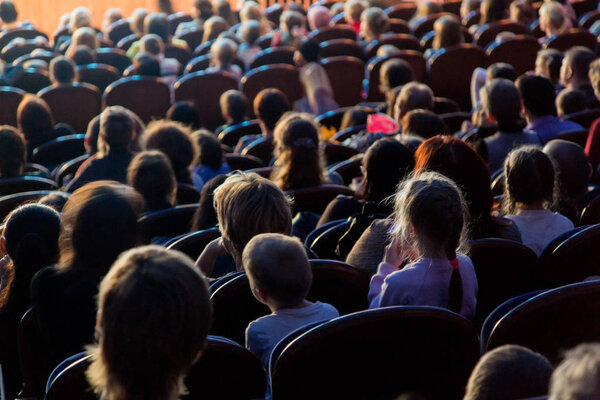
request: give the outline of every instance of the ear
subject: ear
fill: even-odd
[[[268,300],[268,296],[265,292],[258,288],[255,288],[255,294],[256,296],[261,302],[266,304],[267,300]]]

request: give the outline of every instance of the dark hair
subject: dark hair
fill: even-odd
[[[206,182],[202,188],[199,202],[199,206],[192,219],[192,232],[211,228],[216,226],[218,222],[217,214],[214,205],[214,191],[227,179],[228,175],[226,174],[220,174]]]
[[[214,12],[213,7],[210,1],[211,0],[194,0],[193,3],[193,7],[200,13],[201,17],[205,20],[213,16]]]
[[[521,97],[518,90],[515,86],[513,82],[502,78],[497,78],[488,82],[484,87],[482,91],[482,106],[486,112],[494,117],[499,126],[499,130],[507,130],[506,127],[514,126],[520,119],[521,105]]]
[[[553,200],[553,196],[555,183],[555,172],[553,164],[549,157],[538,148],[533,146],[522,146],[510,152],[506,158],[504,166],[504,170],[505,178],[504,183],[505,187],[504,208],[506,214],[513,214],[518,208],[516,203],[522,203],[528,205],[540,201],[549,206]]]
[[[429,110],[417,109],[410,111],[404,115],[401,122],[402,124],[402,134],[412,134],[420,136],[426,139],[442,134],[448,134],[448,129],[443,120],[436,114]]]
[[[18,127],[27,142],[39,144],[52,139],[52,132],[54,125],[54,121],[51,110],[47,103],[41,98],[32,94],[26,94],[21,101],[17,110],[17,121]]]
[[[159,36],[163,41],[165,45],[170,43],[170,28],[166,13],[149,13],[144,19],[144,34],[155,34]]]
[[[365,200],[380,202],[385,199],[394,194],[399,183],[414,169],[415,163],[414,157],[411,151],[399,142],[393,139],[385,138],[377,141],[368,148],[362,162],[365,168],[366,175],[364,178],[366,181],[365,196]]]
[[[588,73],[590,65],[596,58],[596,56],[594,52],[586,47],[580,46],[575,46],[566,51],[564,56],[565,60],[575,76],[579,79],[584,80],[589,80]]]
[[[517,77],[516,71],[515,71],[513,66],[507,63],[498,62],[494,63],[487,68],[487,80],[491,80],[497,78],[501,78],[509,80],[514,82]]]
[[[298,50],[304,59],[308,62],[318,62],[319,58],[319,49],[320,51],[319,45],[315,40],[306,38],[301,40],[298,46]]]
[[[63,209],[65,205],[69,198],[69,195],[63,192],[50,192],[50,193],[40,198],[37,203],[38,204],[50,207],[60,213]]]
[[[59,56],[52,59],[49,67],[51,80],[56,83],[64,84],[65,83],[72,83],[76,78],[76,74],[75,63],[70,59],[64,56]]]
[[[135,75],[157,77],[161,77],[160,63],[157,58],[149,53],[139,52],[135,57],[133,61],[133,74]]]
[[[95,53],[92,52],[88,46],[84,45],[79,45],[72,51],[68,52],[69,57],[74,61],[77,66],[91,64],[96,62],[96,58]]]
[[[343,113],[344,114],[340,126],[339,130],[341,131],[349,128],[366,124],[367,122],[368,115],[366,111],[357,107],[355,107]]]
[[[168,110],[166,115],[166,119],[173,121],[179,122],[189,127],[193,130],[201,129],[202,125],[201,118],[198,109],[194,103],[190,101],[176,101]]]
[[[173,8],[171,2],[171,0],[159,0],[158,3],[159,9],[161,12],[166,14],[169,15],[173,13]]]
[[[563,53],[555,49],[543,49],[537,52],[536,65],[540,63],[543,68],[548,75],[547,77],[551,80],[554,85],[558,84],[560,79],[560,73],[563,57]]]
[[[100,135],[104,141],[109,147],[110,150],[119,150],[126,149],[132,140],[133,136],[134,123],[129,114],[125,112],[123,108],[119,107],[107,107],[100,116]]]
[[[216,137],[211,133],[207,131],[200,131],[192,133],[194,138],[199,148],[199,164],[207,166],[214,170],[219,170],[222,165],[223,151],[220,143]]]
[[[505,0],[483,0],[481,4],[481,16],[479,24],[482,25],[501,20],[505,18],[506,6]]]
[[[524,107],[531,112],[534,116],[539,117],[550,115],[556,115],[555,101],[555,88],[551,81],[547,78],[535,75],[523,75],[516,80],[516,85],[520,93]]]
[[[87,153],[93,155],[98,151],[98,139],[100,132],[100,114],[90,120],[87,127],[85,138],[85,145]]]
[[[164,154],[158,151],[146,151],[137,154],[130,163],[127,173],[127,183],[134,188],[137,192],[141,194],[145,201],[147,211],[154,211],[166,208],[174,204],[177,186],[174,172],[168,159]]]
[[[291,110],[289,102],[286,95],[278,89],[271,88],[261,90],[254,99],[254,111],[258,119],[262,121],[269,130],[274,130],[277,123],[284,113]]]
[[[0,19],[5,23],[11,23],[16,21],[18,17],[18,14],[15,6],[13,2],[8,0],[3,0],[5,1],[0,2]]]
[[[234,89],[225,91],[220,97],[219,102],[222,114],[227,116],[234,124],[242,122],[246,116],[249,106],[248,101],[244,93]]]
[[[392,89],[410,82],[414,80],[414,72],[409,63],[401,59],[389,59],[382,64],[380,71],[380,90],[385,93]]]
[[[574,88],[564,88],[558,95],[556,99],[556,107],[563,115],[567,115],[586,109],[588,101],[586,94],[582,90]]]
[[[14,127],[7,125],[0,125],[0,177],[5,178],[22,176],[24,167],[26,160],[26,146],[24,141],[20,134]]]

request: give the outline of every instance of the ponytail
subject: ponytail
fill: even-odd
[[[462,280],[459,269],[459,264],[457,258],[453,258],[450,262],[452,266],[452,271],[449,288],[449,302],[448,307],[452,312],[460,313],[462,305],[463,293],[462,284]]]

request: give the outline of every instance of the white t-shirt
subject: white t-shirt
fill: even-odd
[[[506,217],[514,222],[517,226],[521,234],[523,244],[531,249],[539,256],[543,250],[544,246],[557,236],[564,232],[574,228],[573,223],[566,217],[560,214],[547,210],[524,210],[515,215],[507,215]]]
[[[271,353],[277,343],[289,334],[298,329],[309,324],[327,320],[338,317],[339,313],[336,308],[326,303],[322,303],[317,301],[305,307],[290,309],[281,309],[276,311],[269,315],[260,318],[250,323],[246,330],[246,347],[260,359],[266,367],[268,365]]]

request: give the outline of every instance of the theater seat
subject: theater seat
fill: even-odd
[[[357,44],[356,40],[348,39],[334,39],[319,43],[320,51],[319,53],[321,58],[325,58],[337,56],[348,56],[355,57],[359,59],[364,59],[365,55],[361,46]]]
[[[562,52],[564,52],[575,46],[583,46],[588,48],[595,52],[596,50],[596,37],[591,33],[584,29],[572,28],[567,31],[558,35],[554,35],[545,42],[543,46],[545,48],[549,48],[556,49]]]
[[[198,258],[206,246],[213,240],[221,236],[219,229],[215,227],[186,234],[176,237],[164,244],[169,250],[177,250],[184,253],[194,260]]]
[[[187,205],[179,206],[164,210],[143,214],[138,220],[138,230],[141,243],[148,244],[155,238],[171,238],[189,232],[192,218],[198,206],[196,203],[192,205]]]
[[[340,107],[349,106],[357,104],[362,100],[362,83],[364,75],[364,63],[359,59],[354,57],[340,56],[327,58],[322,59],[321,63],[327,74],[334,93],[334,99]]]
[[[64,196],[69,197],[70,193],[45,190],[40,191],[33,191],[17,193],[10,195],[0,197],[0,221],[4,221],[4,220],[13,210],[22,205],[29,203],[35,203],[41,198],[47,195],[55,193],[59,193]]]
[[[303,88],[299,80],[299,74],[294,66],[282,64],[274,64],[260,67],[249,71],[241,78],[241,89],[246,96],[250,104],[253,104],[254,99],[261,90],[268,88],[275,88],[280,90],[285,93],[291,103],[303,97]]]
[[[369,60],[366,66],[368,87],[367,88],[366,100],[370,102],[384,101],[385,99],[384,95],[380,90],[380,69],[385,62],[391,59],[401,59],[407,62],[413,69],[415,80],[421,82],[425,82],[426,72],[426,62],[422,53],[412,50],[404,50],[385,56],[377,57]]]
[[[41,90],[38,94],[48,105],[52,112],[55,122],[60,122],[68,124],[77,132],[86,132],[89,121],[100,113],[102,104],[100,91],[96,86],[86,83],[75,82],[70,84],[62,84],[58,86],[52,86]]]
[[[114,67],[104,64],[89,64],[77,67],[78,79],[79,82],[87,83],[93,85],[99,89],[100,93],[103,93],[106,88],[121,77],[121,72]]]
[[[55,182],[49,179],[32,176],[21,176],[23,177],[11,178],[6,178],[0,179],[0,196],[4,196],[24,192],[46,190],[57,190],[58,188]]]
[[[279,64],[283,64],[294,65],[294,55],[295,49],[291,47],[283,46],[278,47],[272,47],[261,51],[253,56],[249,63],[249,68],[252,69],[260,67],[266,65]]]
[[[234,125],[230,126],[221,132],[218,137],[221,142],[222,143],[230,147],[235,147],[241,137],[248,135],[260,135],[262,132],[259,122],[256,120],[250,120]]]
[[[510,20],[500,20],[482,26],[474,33],[474,43],[482,48],[495,41],[497,35],[502,32],[510,32],[516,35],[523,35],[527,33],[527,29],[524,24],[517,22],[513,22]]]
[[[319,43],[334,39],[348,39],[356,41],[357,37],[356,31],[351,27],[347,25],[336,25],[334,26],[326,27],[310,32],[309,37]]]
[[[106,106],[120,105],[134,112],[141,118],[144,123],[148,123],[153,119],[160,119],[164,117],[170,105],[170,91],[168,85],[158,78],[135,76],[120,79],[108,86],[103,96],[103,101]]]
[[[57,138],[44,143],[33,150],[31,162],[43,165],[51,169],[63,163],[85,154],[85,148],[84,144],[85,138],[85,134],[78,134],[74,135],[68,135]]]
[[[17,110],[20,103],[26,93],[25,91],[17,88],[6,86],[0,86],[0,104],[3,104],[0,108],[0,126],[5,124],[15,127],[17,126]]]
[[[299,189],[289,190],[285,192],[293,201],[293,213],[304,211],[308,211],[320,214],[324,211],[328,204],[332,200],[338,195],[354,196],[354,191],[345,186],[328,184],[323,185]]]
[[[540,46],[539,42],[535,37],[528,35],[518,35],[513,38],[501,43],[497,42],[492,42],[486,49],[489,59],[490,64],[501,62],[507,63],[513,66],[517,75],[521,75],[528,71],[535,70],[535,62]]]

